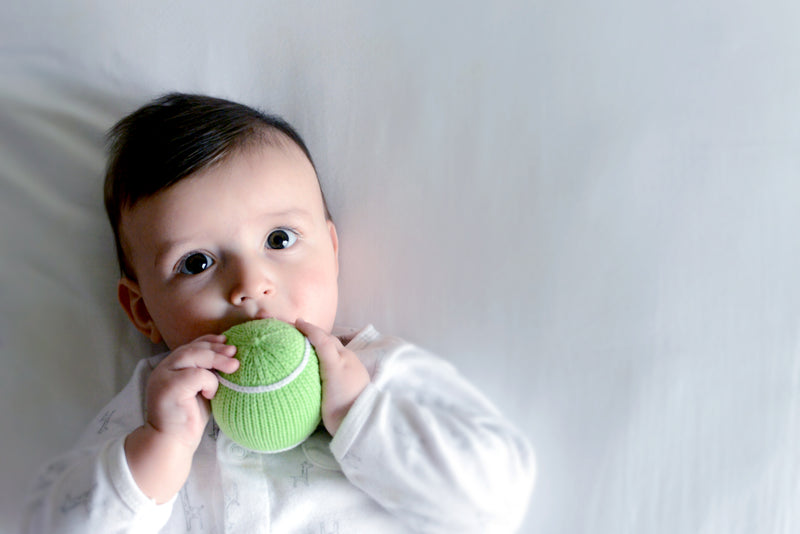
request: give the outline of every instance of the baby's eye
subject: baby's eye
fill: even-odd
[[[298,235],[292,230],[280,228],[272,231],[268,236],[266,242],[266,247],[270,249],[283,249],[291,247],[298,240]]]
[[[204,271],[214,264],[214,260],[209,256],[200,252],[194,252],[187,256],[179,263],[178,270],[181,274],[195,275]]]

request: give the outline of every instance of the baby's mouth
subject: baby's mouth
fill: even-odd
[[[221,330],[220,333],[224,332],[233,327],[245,323],[256,320],[274,318],[271,314],[259,312],[255,314],[243,313],[245,314],[237,314],[236,316],[230,317],[223,321],[219,326]]]
[[[227,318],[221,326],[225,327],[223,331],[239,324],[245,323],[250,321],[268,319],[275,319],[293,325],[296,319],[291,316],[286,316],[264,308],[257,308],[255,309],[240,309],[233,315]]]
[[[275,318],[274,315],[265,310],[258,310],[251,319],[262,319]]]

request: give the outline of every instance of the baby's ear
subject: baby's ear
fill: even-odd
[[[135,281],[123,276],[118,283],[118,299],[123,309],[136,328],[154,343],[158,343],[163,340],[150,314],[142,295],[140,287]]]
[[[335,268],[338,277],[339,267],[338,253],[339,249],[338,234],[334,223],[330,220],[328,220],[328,225],[334,254]]]
[[[337,231],[334,223],[329,219],[327,222],[334,252],[336,256],[338,262],[338,250],[339,246],[338,237]]]

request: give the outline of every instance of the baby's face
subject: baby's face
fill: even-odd
[[[244,151],[137,204],[122,214],[121,234],[127,254],[137,278],[136,282],[123,278],[119,287],[120,300],[134,324],[154,342],[163,341],[173,349],[202,335],[221,333],[231,326],[251,319],[271,317],[292,323],[300,317],[330,332],[337,309],[338,243],[334,224],[326,219],[321,193],[313,167],[299,148],[286,142],[286,146],[265,146]]]

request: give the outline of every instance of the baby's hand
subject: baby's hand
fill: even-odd
[[[323,424],[331,435],[335,435],[342,421],[355,401],[370,381],[370,377],[365,367],[354,352],[344,347],[338,338],[299,318],[295,325],[310,341],[315,348],[319,359],[322,384],[322,416]]]
[[[180,490],[189,474],[193,456],[199,444],[210,415],[209,400],[217,393],[218,381],[213,369],[228,373],[235,372],[240,362],[232,357],[236,351],[235,347],[226,345],[224,335],[206,335],[174,350],[153,370],[147,383],[146,402],[147,410],[145,424],[128,435],[125,444],[126,459],[134,479],[143,493],[160,504],[169,500]]]
[[[239,367],[239,361],[233,358],[237,348],[225,344],[225,335],[206,335],[174,350],[157,366],[150,376],[147,386],[147,424],[164,436],[171,437],[189,447],[197,448],[210,415],[209,400],[213,398],[218,388],[218,380],[213,370],[229,373],[233,372]]]

